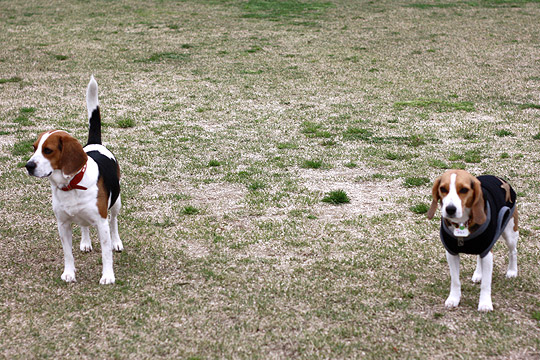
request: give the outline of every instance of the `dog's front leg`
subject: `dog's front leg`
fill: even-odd
[[[478,310],[483,312],[492,311],[493,309],[491,294],[492,273],[493,269],[493,255],[490,251],[485,257],[480,259],[482,270],[482,276],[480,296]]]
[[[58,221],[58,229],[63,249],[64,255],[64,271],[60,278],[66,282],[76,282],[75,273],[74,258],[72,252],[72,232],[71,223],[67,222],[62,222]]]
[[[107,218],[101,218],[98,223],[97,228],[102,251],[102,259],[103,267],[102,276],[100,280],[100,284],[114,284],[115,278],[113,268],[113,261],[111,239],[108,220]]]
[[[451,287],[449,296],[445,302],[445,306],[448,308],[453,308],[458,306],[460,302],[461,294],[461,286],[459,277],[460,273],[460,260],[459,255],[453,255],[448,252],[446,252],[447,261],[449,265],[450,272],[451,278]]]
[[[475,283],[480,283],[482,279],[482,266],[481,257],[479,256],[477,256],[477,264],[471,280]]]

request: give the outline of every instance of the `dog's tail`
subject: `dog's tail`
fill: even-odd
[[[98,95],[98,86],[96,81],[92,75],[89,83],[87,89],[86,97],[88,114],[89,124],[89,129],[88,140],[87,144],[101,144],[101,120],[99,108]]]

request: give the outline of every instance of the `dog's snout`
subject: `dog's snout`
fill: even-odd
[[[446,210],[446,213],[450,216],[452,216],[456,214],[456,210],[457,210],[456,206],[455,206],[451,204],[447,206],[445,210]]]
[[[25,166],[27,170],[30,175],[34,175],[33,174],[37,166],[37,164],[33,161],[28,161]]]

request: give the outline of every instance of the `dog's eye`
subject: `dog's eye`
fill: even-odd
[[[448,189],[444,188],[445,187],[441,187],[440,190],[441,193],[444,194],[448,193]]]
[[[467,194],[469,190],[468,188],[461,188],[459,192],[462,194]]]
[[[43,153],[47,155],[52,153],[53,152],[52,150],[48,148],[44,148],[43,151]]]

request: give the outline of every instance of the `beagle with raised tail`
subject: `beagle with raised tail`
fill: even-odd
[[[451,277],[451,287],[449,296],[444,304],[448,308],[458,307],[461,296],[461,285],[459,277],[460,253],[473,254],[478,255],[476,269],[472,278],[472,282],[481,282],[481,289],[478,310],[485,312],[493,310],[491,295],[491,288],[493,265],[493,255],[491,250],[500,236],[504,238],[509,250],[509,262],[506,274],[506,278],[512,278],[517,276],[518,213],[516,203],[516,193],[506,181],[500,178],[489,175],[475,177],[463,170],[449,170],[435,180],[432,190],[432,203],[427,215],[429,219],[433,218],[440,201],[442,216],[441,220],[440,237],[445,249]]]
[[[72,250],[72,223],[80,224],[82,236],[80,244],[80,251],[87,252],[93,250],[89,234],[89,226],[96,226],[101,246],[103,269],[100,284],[113,284],[115,280],[112,250],[120,252],[124,249],[118,233],[117,217],[121,208],[120,187],[120,171],[117,160],[111,152],[101,144],[101,121],[98,100],[98,87],[93,75],[87,87],[86,97],[89,123],[88,144],[83,148],[77,140],[66,132],[61,130],[46,131],[40,134],[34,144],[34,153],[27,163],[26,168],[29,174],[40,178],[47,177],[51,184],[53,210],[57,219],[59,233],[64,253],[64,271],[60,278],[67,282],[76,282],[74,261]],[[110,225],[107,217],[110,209]]]

